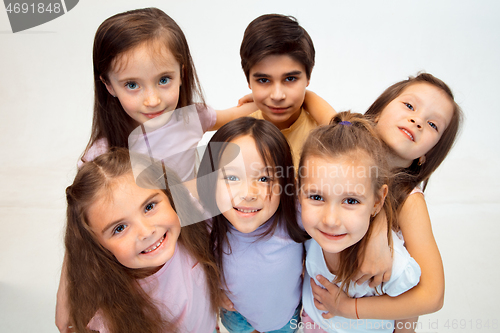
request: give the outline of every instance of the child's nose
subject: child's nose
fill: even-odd
[[[257,199],[258,193],[258,189],[256,185],[251,181],[245,182],[247,181],[244,181],[240,190],[239,196],[242,201],[253,201]]]
[[[417,128],[422,128],[421,121],[419,118],[415,117],[411,117],[409,120],[411,123],[416,124]]]
[[[273,86],[273,89],[270,97],[274,100],[281,101],[279,100],[284,100],[286,97],[285,91],[280,83],[278,83]]]
[[[325,209],[325,213],[323,219],[323,223],[329,227],[336,227],[340,225],[340,219],[339,215],[337,211],[334,207],[328,207]]]
[[[139,224],[138,222],[138,235],[139,239],[144,240],[148,238],[152,235],[155,234],[156,229],[154,225],[143,219]]]
[[[144,101],[144,105],[148,107],[154,107],[158,106],[161,102],[160,96],[159,95],[156,89],[150,89],[146,90],[146,95]]]

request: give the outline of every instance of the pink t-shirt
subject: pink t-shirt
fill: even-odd
[[[162,314],[171,321],[177,323],[178,331],[189,333],[212,333],[216,326],[216,314],[211,311],[209,291],[207,287],[206,278],[203,268],[194,258],[190,256],[182,246],[177,245],[173,256],[158,272],[153,275],[139,281],[140,285],[150,296],[155,301],[163,307]],[[105,333],[109,332],[106,326],[101,314],[98,312],[88,325],[90,329]]]
[[[216,111],[212,108],[196,104],[171,111],[150,120],[133,130],[129,136],[128,147],[131,152],[142,154],[157,161],[162,160],[166,166],[175,171],[182,180],[186,181],[194,178],[197,159],[197,146],[204,133],[215,125],[216,119]],[[104,137],[95,142],[85,154],[83,158],[84,161],[90,161],[109,150],[108,143]],[[148,166],[144,159],[136,160],[131,155],[131,160],[135,178]],[[77,165],[80,169],[84,162],[80,160]]]

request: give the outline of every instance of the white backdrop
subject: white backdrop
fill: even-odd
[[[389,85],[423,70],[436,75],[450,85],[466,115],[466,122],[458,143],[449,157],[432,178],[426,195],[436,238],[442,254],[446,272],[446,295],[443,310],[420,318],[422,326],[417,332],[498,332],[498,301],[500,294],[496,281],[498,276],[500,179],[497,174],[500,164],[500,155],[495,139],[500,118],[498,98],[500,69],[497,63],[500,58],[500,2],[494,0],[474,1],[457,0],[439,1],[362,0],[354,1],[252,1],[117,1],[82,0],[72,11],[50,22],[23,32],[12,34],[5,9],[0,9],[0,225],[0,326],[2,332],[56,332],[54,317],[55,297],[63,254],[63,237],[65,202],[64,190],[71,182],[76,170],[76,161],[86,145],[90,133],[93,99],[91,51],[94,33],[103,20],[116,13],[142,7],[157,6],[176,20],[186,34],[208,103],[217,108],[234,106],[238,98],[249,92],[244,75],[240,67],[239,48],[245,27],[252,20],[263,13],[278,13],[294,15],[311,36],[316,46],[316,63],[309,88],[325,98],[337,110],[364,112],[374,99]]]

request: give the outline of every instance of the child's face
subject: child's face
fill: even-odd
[[[100,199],[91,205],[87,215],[90,226],[100,244],[111,252],[121,264],[129,268],[156,268],[164,264],[173,256],[177,240],[180,233],[180,222],[167,197],[161,190],[145,189],[136,185],[131,174],[118,179],[109,191],[101,195]]]
[[[126,113],[139,125],[166,112],[175,110],[178,103],[181,83],[181,67],[172,54],[165,46],[142,44],[125,53],[116,63],[108,74],[109,82],[104,82],[110,94],[117,97]]]
[[[387,189],[385,184],[377,197],[374,191],[369,171],[375,167],[367,162],[371,159],[363,153],[363,158],[354,159],[349,157],[333,158],[328,159],[312,156],[307,159],[301,172],[303,179],[301,186],[299,198],[301,203],[302,213],[302,222],[307,233],[318,242],[326,253],[338,253],[358,242],[363,238],[368,229],[371,215],[378,212],[382,207]]]
[[[266,172],[271,170],[264,162],[257,149],[254,139],[251,136],[243,135],[230,142],[238,145],[240,149],[240,154],[235,159],[230,160],[232,154],[227,153],[227,149],[222,155],[220,165],[224,165],[218,172],[218,176],[216,188],[216,200],[218,208],[231,224],[239,231],[245,233],[249,233],[254,231],[270,219],[274,214],[278,208],[280,201],[279,183],[274,180],[276,175]]]
[[[419,158],[424,155],[437,144],[443,133],[452,119],[453,113],[453,105],[448,96],[440,89],[428,83],[416,83],[406,88],[402,94],[388,104],[384,109],[378,118],[377,122],[376,129],[382,140],[394,151],[396,159],[394,167],[406,167],[410,166],[414,159]]]
[[[304,65],[287,55],[272,55],[266,57],[250,69],[249,76],[249,87],[252,91],[254,101],[262,112],[265,119],[271,122],[281,130],[290,127],[299,117],[301,108],[304,101],[306,88],[309,84]]]

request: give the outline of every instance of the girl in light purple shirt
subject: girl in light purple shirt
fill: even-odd
[[[221,313],[221,321],[230,332],[294,332],[291,323],[300,319],[303,251],[303,243],[307,236],[297,221],[297,200],[292,156],[287,141],[277,127],[267,121],[245,117],[233,121],[222,127],[212,138],[201,162],[197,183],[201,202],[213,217],[210,239],[210,245],[221,273],[221,285],[229,299]]]

